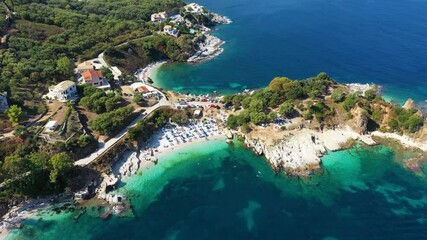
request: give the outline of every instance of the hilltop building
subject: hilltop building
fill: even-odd
[[[167,35],[172,36],[177,38],[178,36],[179,38],[180,32],[180,31],[170,25],[166,25],[164,28],[164,33]]]
[[[187,12],[194,13],[203,14],[205,11],[204,7],[198,4],[194,3],[191,3],[185,6],[184,7],[185,11]]]
[[[72,81],[67,80],[67,81],[60,82],[59,84],[49,87],[49,93],[45,96],[50,99],[55,99],[61,102],[65,102],[71,100],[75,100],[78,96],[77,91],[76,84]]]
[[[157,22],[157,23],[161,22],[165,22],[169,16],[168,15],[166,12],[158,12],[160,13],[155,13],[151,15],[151,21],[153,22]]]

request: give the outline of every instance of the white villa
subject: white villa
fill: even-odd
[[[184,7],[184,8],[186,12],[195,13],[200,13],[200,14],[204,13],[204,7],[198,4],[194,3],[191,3],[185,6]]]
[[[154,22],[165,22],[167,20],[168,16],[169,15],[165,12],[158,12],[160,13],[155,13],[151,15],[151,21]]]
[[[170,25],[166,25],[163,30],[165,31],[163,32],[167,35],[169,35],[177,38],[178,36],[179,38],[180,32],[180,31]]]
[[[170,23],[176,25],[185,24],[186,22],[184,18],[181,15],[177,14],[179,15],[175,15],[170,17],[171,19]]]
[[[7,92],[2,92],[4,93],[0,93],[0,113],[2,113],[6,111],[9,107],[7,99]]]
[[[71,100],[75,100],[78,96],[77,91],[76,84],[72,81],[67,80],[67,81],[60,82],[60,83],[54,86],[49,87],[49,93],[45,96],[50,99],[55,99],[61,102],[65,102]]]
[[[79,83],[81,84],[85,84],[93,86],[101,89],[105,91],[108,90],[110,90],[111,87],[107,79],[103,76],[101,72],[97,70],[88,70],[82,73],[82,77],[79,79]]]

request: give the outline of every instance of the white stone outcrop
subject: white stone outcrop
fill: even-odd
[[[370,145],[376,144],[368,135],[360,135],[348,128],[329,130],[321,132],[306,129],[291,131],[285,131],[280,134],[271,134],[263,135],[262,131],[249,134],[244,134],[245,144],[252,149],[256,154],[265,156],[273,168],[277,171],[283,171],[288,174],[305,176],[309,174],[315,169],[320,168],[321,162],[321,157],[329,151],[336,151],[342,149],[348,141],[353,141],[358,139]]]

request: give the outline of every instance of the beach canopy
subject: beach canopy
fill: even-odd
[[[201,111],[202,110],[198,109],[194,111],[194,116],[200,116],[201,115]]]

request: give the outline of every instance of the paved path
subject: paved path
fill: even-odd
[[[141,114],[131,123],[128,126],[115,136],[106,142],[104,143],[99,141],[98,150],[87,157],[79,160],[74,163],[74,165],[79,166],[85,166],[89,164],[111,148],[113,146],[121,139],[125,136],[129,129],[135,126],[139,120],[146,118],[149,114],[161,107],[168,106],[173,106],[173,104],[167,100],[164,96],[157,104],[149,108],[147,108],[143,115]],[[138,112],[142,109],[137,109],[139,110],[135,110],[135,112]]]
[[[106,68],[110,68],[110,67],[106,61],[105,62],[104,56],[104,52],[101,53],[101,55],[100,53],[96,59],[92,59],[94,60],[98,60],[101,64],[102,66]]]

